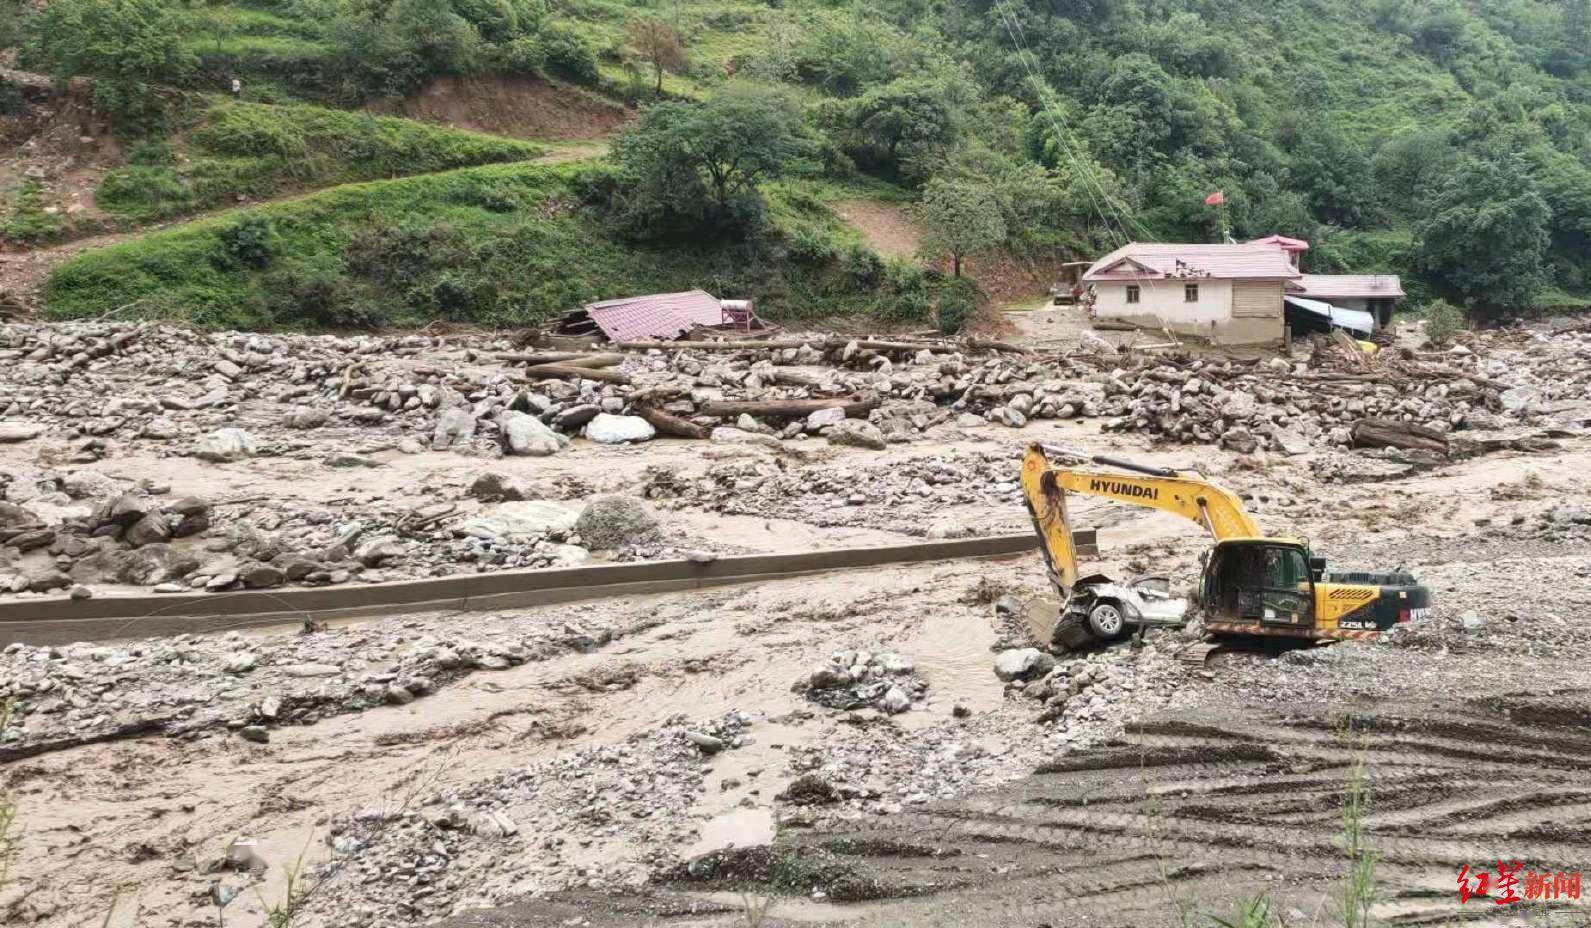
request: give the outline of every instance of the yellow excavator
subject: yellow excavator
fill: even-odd
[[[1048,567],[1063,602],[1051,643],[1076,648],[1092,639],[1109,640],[1122,636],[1129,627],[1184,624],[1189,604],[1170,595],[1168,579],[1152,576],[1119,583],[1101,575],[1080,576],[1077,560],[1079,542],[1092,540],[1086,533],[1075,536],[1067,511],[1067,493],[1077,493],[1174,513],[1202,526],[1214,538],[1214,547],[1204,555],[1198,599],[1207,631],[1220,635],[1260,635],[1322,640],[1371,637],[1420,616],[1429,604],[1429,592],[1406,572],[1366,573],[1327,573],[1325,560],[1314,556],[1306,544],[1294,539],[1264,537],[1235,494],[1197,475],[1098,456],[1087,459],[1094,467],[1065,464],[1083,459],[1037,443],[1026,451],[1020,479]]]

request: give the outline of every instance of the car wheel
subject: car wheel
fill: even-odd
[[[1110,641],[1120,637],[1125,629],[1125,619],[1120,607],[1109,602],[1096,605],[1088,615],[1089,628],[1099,639]]]

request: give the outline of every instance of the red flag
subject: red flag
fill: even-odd
[[[1206,197],[1204,201],[1206,205],[1215,206],[1224,204],[1224,192],[1219,190]]]

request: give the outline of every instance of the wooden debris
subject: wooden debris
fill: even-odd
[[[585,379],[614,384],[627,385],[632,382],[627,375],[619,372],[593,368],[572,366],[561,364],[542,364],[525,370],[525,380],[558,379]]]
[[[597,354],[581,355],[565,360],[536,363],[524,369],[526,374],[533,374],[547,367],[564,368],[575,367],[587,369],[593,369],[611,367],[621,364],[624,359],[624,355],[617,353],[603,353]]]
[[[1444,433],[1414,423],[1383,419],[1361,419],[1352,426],[1353,444],[1358,447],[1389,447],[1446,454],[1449,449],[1449,441]]]
[[[692,439],[707,439],[711,430],[653,406],[636,404],[633,408],[634,414],[651,424],[659,434]]]
[[[759,417],[801,418],[821,410],[838,407],[844,409],[848,418],[863,418],[880,404],[880,397],[874,393],[869,395],[826,399],[798,399],[776,400],[726,401],[707,402],[700,407],[704,415],[733,418],[743,414]]]

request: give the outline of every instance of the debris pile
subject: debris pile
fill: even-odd
[[[927,681],[918,676],[914,662],[894,652],[860,649],[837,651],[823,664],[813,669],[805,678],[794,685],[793,690],[804,693],[808,699],[831,709],[848,710],[874,708],[888,715],[895,715],[911,710],[913,703],[925,698],[928,686]]]
[[[351,627],[261,641],[235,632],[212,636],[184,635],[111,645],[74,645],[62,648],[10,644],[0,651],[0,701],[13,700],[13,726],[0,736],[0,742],[25,744],[80,739],[131,729],[179,735],[234,731],[254,741],[267,740],[270,727],[308,723],[330,716],[386,704],[406,704],[474,671],[497,671],[567,652],[593,650],[630,631],[624,627],[565,623],[515,632],[481,623],[477,628],[450,628],[443,634],[405,634],[402,628]]]
[[[1007,693],[1038,701],[1044,706],[1039,721],[1052,722],[1062,729],[1083,728],[1106,718],[1121,719],[1130,705],[1137,710],[1165,704],[1183,679],[1186,672],[1175,656],[1187,643],[1179,634],[1153,633],[1146,636],[1144,647],[1110,647],[1082,656],[1059,659],[1033,648],[1007,650],[996,657],[995,674],[1006,683]]]
[[[676,863],[672,849],[686,845],[695,832],[692,810],[702,793],[711,753],[699,744],[710,739],[721,750],[740,745],[750,724],[744,716],[731,712],[704,725],[693,725],[681,716],[616,744],[565,750],[544,761],[463,786],[416,795],[403,807],[365,809],[333,819],[327,835],[335,856],[312,875],[320,884],[310,903],[309,912],[338,913],[338,923],[353,926],[416,924],[530,893],[633,882],[656,868]]]

